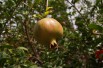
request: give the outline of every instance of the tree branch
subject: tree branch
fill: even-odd
[[[34,44],[29,34],[29,29],[28,31],[29,27],[28,28],[29,23],[28,25],[29,21],[28,14],[24,15],[25,17],[25,19],[23,23],[25,33],[27,37],[28,43],[30,46],[29,45],[30,48],[33,52],[33,56],[32,56],[37,62],[38,60],[38,62],[41,66],[43,62],[40,60],[40,57],[37,51],[35,50],[37,50],[36,47],[33,46]],[[27,8],[25,4],[24,4],[24,8]],[[25,0],[24,0],[24,3],[28,2]]]
[[[34,54],[33,58],[34,58],[42,65],[43,62],[40,60],[40,56],[39,55],[36,51],[35,46],[34,48],[33,43],[29,35],[28,27],[27,26],[28,21],[29,20],[25,19],[23,24],[26,36],[27,36],[27,39],[31,49],[33,52],[33,56]]]
[[[85,23],[86,21],[84,17],[81,13],[75,6],[76,5],[73,5],[70,1],[66,0],[70,5],[71,3],[71,6],[75,8],[76,11],[80,14],[84,21]]]

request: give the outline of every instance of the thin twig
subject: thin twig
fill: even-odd
[[[76,5],[73,5],[70,1],[66,0],[66,1],[72,5],[75,9],[81,16],[86,23],[86,21],[84,17],[80,12],[75,6]]]
[[[30,45],[30,47],[32,50],[34,54],[33,58],[34,57],[40,64],[44,63],[40,60],[40,58],[37,52],[36,53],[36,49],[34,49],[35,47],[34,48],[33,43],[29,35],[29,33],[27,25],[28,22],[27,19],[25,19],[23,25],[25,27],[25,31],[29,45]]]

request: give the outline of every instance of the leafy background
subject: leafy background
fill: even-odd
[[[0,68],[41,68],[39,67],[46,68],[99,68],[103,66],[101,64],[96,62],[96,59],[94,54],[97,49],[98,46],[102,45],[103,41],[103,7],[103,0],[49,0],[48,2],[48,6],[50,6],[46,8],[46,0],[0,0]],[[62,24],[64,31],[64,36],[59,41],[59,45],[61,48],[54,50],[49,49],[40,44],[35,41],[33,32],[33,28],[36,22],[41,19],[45,17],[47,17],[46,16],[55,18],[57,20]]]

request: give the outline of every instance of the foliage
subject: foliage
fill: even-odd
[[[5,45],[0,46],[0,59],[1,63],[0,61],[0,66],[4,68],[25,68],[23,67],[28,68],[33,68],[37,67],[35,64],[27,60],[29,60],[28,56],[29,58],[30,56],[29,52],[28,54],[28,49],[23,47],[14,48],[14,47],[7,44],[3,44]]]
[[[103,1],[101,0],[94,0],[96,1],[88,0],[48,0],[48,7],[46,7],[46,0],[1,0],[0,3],[0,68],[2,67],[3,68],[35,68],[39,67],[46,68],[93,68],[102,67],[101,63],[97,62],[95,56],[95,52],[97,49],[97,47],[103,44],[103,7]],[[64,35],[62,39],[58,42],[60,47],[57,49],[53,50],[46,47],[36,42],[33,35],[33,29],[36,22],[40,19],[44,18],[45,17],[52,17],[59,21],[63,25],[64,31]]]

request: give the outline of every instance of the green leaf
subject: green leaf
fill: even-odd
[[[24,47],[18,47],[17,49],[28,51],[28,49]]]
[[[32,65],[34,66],[30,66],[30,68],[40,68],[36,65]]]
[[[5,49],[3,48],[12,49],[13,47],[13,46],[6,44],[1,46],[0,45],[0,49]]]
[[[5,52],[0,52],[0,59],[4,58],[8,58],[8,54]]]
[[[21,66],[19,65],[14,65],[13,68],[21,68]]]
[[[91,29],[102,30],[103,30],[103,27],[102,27],[99,25],[92,23],[93,24],[89,24],[88,27]]]
[[[42,0],[35,0],[35,1],[38,5],[41,1]]]
[[[46,11],[52,10],[54,8],[52,7],[48,7],[47,6]]]

